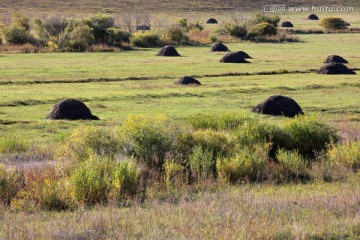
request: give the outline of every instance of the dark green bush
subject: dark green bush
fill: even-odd
[[[238,25],[240,24],[233,24],[227,23],[224,27],[223,29],[224,33],[230,35],[230,36],[242,39],[243,38],[247,35],[248,30],[248,26],[247,28],[246,24]]]
[[[23,27],[15,26],[11,26],[13,27],[5,27],[3,30],[3,37],[5,42],[7,43],[18,44],[22,45],[23,44],[29,43],[33,44],[36,42],[34,37],[31,35],[29,30],[27,30]]]
[[[110,160],[96,156],[91,156],[89,159],[79,164],[73,171],[70,177],[70,183],[72,190],[73,197],[76,202],[81,205],[93,205],[99,203],[106,203],[108,199],[111,188],[112,183],[111,182],[112,178],[111,169],[114,163]]]
[[[17,14],[14,14],[10,25],[8,26],[3,26],[0,28],[2,37],[2,40],[6,42],[7,43],[16,44],[20,44],[20,45],[28,43],[32,44],[36,44],[36,40],[30,32],[30,25],[29,20],[27,17],[23,17]]]
[[[120,129],[122,136],[127,144],[124,154],[128,154],[145,163],[149,168],[160,171],[162,169],[165,159],[166,154],[174,150],[175,148],[174,143],[175,145],[176,134],[172,122],[165,117],[154,117],[134,116],[130,116]]]
[[[295,151],[291,151],[280,149],[277,153],[276,157],[278,162],[274,166],[272,170],[272,179],[279,183],[283,182],[306,181],[310,179],[310,176],[308,172],[307,160],[302,157],[299,153]]]
[[[49,41],[51,37],[58,39],[60,38],[60,35],[64,33],[67,26],[67,22],[66,19],[54,17],[52,18],[40,19],[36,19],[34,20],[34,24],[35,30],[38,36],[40,41],[41,41],[45,44]]]
[[[347,28],[346,23],[343,19],[336,17],[325,17],[327,18],[323,18],[320,22],[320,25],[323,27],[328,30],[340,30],[345,29]]]
[[[65,41],[63,45],[63,49],[66,51],[73,52],[82,52],[87,51],[92,43],[94,43],[94,37],[92,33],[92,29],[89,26],[85,25],[79,25],[74,28],[69,32]]]
[[[299,116],[294,119],[292,119],[286,122],[283,127],[283,130],[291,136],[288,140],[290,145],[287,149],[297,150],[302,156],[312,159],[314,159],[318,153],[327,149],[331,143],[337,142],[339,138],[335,130],[325,123],[320,121],[314,117],[304,116]]]
[[[87,25],[91,28],[94,36],[94,39],[95,43],[103,43],[103,44],[107,43],[108,33],[107,29],[115,27],[113,18],[107,15],[102,14],[98,14],[88,19],[85,19],[84,22]]]
[[[64,146],[59,149],[57,153],[57,158],[60,160],[70,160],[75,162],[79,162],[87,160],[90,156],[94,154],[105,157],[110,159],[114,159],[115,155],[121,151],[121,143],[114,131],[112,129],[104,127],[96,127],[90,126],[88,127],[82,127],[75,129],[66,142]]]
[[[234,133],[235,137],[240,148],[244,147],[250,147],[256,144],[272,143],[272,146],[270,150],[270,156],[275,158],[275,154],[278,149],[281,148],[289,149],[291,147],[289,143],[290,135],[281,127],[277,125],[273,124],[266,123],[258,120],[255,120],[251,122],[246,122],[235,130]]]
[[[193,150],[193,152],[189,158],[189,162],[191,171],[198,179],[205,179],[211,176],[216,176],[216,158],[214,152],[211,148],[204,148],[201,146],[196,146]]]
[[[269,161],[268,158],[269,144],[257,144],[249,148],[247,147],[240,150],[234,157],[226,158],[219,158],[216,164],[217,170],[220,178],[224,179],[228,182],[232,183],[236,183],[240,181],[258,181],[266,179],[266,172]]]
[[[204,130],[198,130],[192,133],[190,139],[188,139],[187,148],[193,150],[189,158],[190,165],[193,172],[194,168],[197,175],[202,177],[212,175],[216,178],[216,159],[220,157],[227,157],[233,155],[235,150],[235,146],[231,138],[228,133],[223,132],[219,132],[209,129]]]
[[[112,194],[115,200],[120,201],[124,199],[133,197],[136,193],[137,189],[137,184],[138,178],[140,174],[140,170],[136,163],[132,160],[122,160],[116,163],[115,163],[112,169]]]
[[[117,28],[109,28],[106,30],[106,34],[107,36],[106,41],[107,45],[112,46],[122,47],[123,42],[130,42],[131,34],[130,32]]]

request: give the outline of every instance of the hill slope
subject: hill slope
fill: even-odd
[[[125,13],[147,13],[167,15],[190,13],[211,13],[217,15],[225,12],[238,11],[243,11],[247,12],[260,11],[264,5],[271,4],[282,4],[288,6],[333,6],[353,6],[357,12],[359,9],[360,1],[354,0],[345,0],[340,4],[335,0],[314,0],[310,1],[300,0],[289,0],[287,1],[275,0],[209,0],[205,1],[201,0],[184,0],[180,2],[168,0],[150,0],[146,1],[140,0],[104,0],[100,1],[90,0],[78,0],[75,2],[71,0],[65,0],[61,1],[55,0],[41,0],[37,1],[29,0],[2,0],[0,3],[0,19],[7,19],[15,11],[28,16],[35,16],[53,14],[60,14],[68,16],[85,15],[92,13],[104,12],[115,15],[119,15]]]

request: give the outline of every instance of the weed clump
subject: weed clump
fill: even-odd
[[[0,165],[0,204],[3,205],[10,205],[11,202],[16,196],[24,186],[24,178],[22,173],[17,170],[13,169],[5,169],[5,168],[1,163]]]
[[[240,181],[261,181],[265,179],[266,175],[267,168],[269,163],[268,158],[269,144],[258,144],[260,145],[255,145],[250,148],[246,147],[237,152],[236,156],[228,158],[220,158],[217,160],[216,167],[220,178],[222,178],[231,183],[236,183]]]

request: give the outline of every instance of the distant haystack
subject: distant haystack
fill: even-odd
[[[328,56],[324,62],[325,63],[332,63],[330,62],[341,63],[346,64],[349,62],[340,56],[336,55],[331,55],[329,56]]]
[[[180,56],[180,54],[176,51],[175,47],[171,46],[165,46],[155,55],[158,56]]]
[[[281,23],[281,26],[284,27],[294,27],[292,23],[289,21],[285,21]]]
[[[356,74],[356,73],[348,68],[344,65],[340,63],[336,63],[332,62],[321,67],[317,72],[319,74]]]
[[[242,51],[237,51],[239,52],[232,52],[225,55],[220,61],[220,62],[225,63],[250,63],[244,59],[251,58],[248,54]]]
[[[317,15],[313,14],[309,15],[307,19],[310,20],[319,20],[319,17]]]
[[[208,19],[206,23],[209,24],[218,24],[218,22],[215,18],[211,18],[209,19]]]
[[[175,83],[175,84],[186,85],[203,85],[200,82],[192,77],[189,76],[185,76],[181,78],[176,82]]]
[[[54,106],[52,110],[47,117],[49,119],[58,120],[62,119],[63,120],[98,120],[100,119],[96,116],[92,115],[90,109],[83,103],[82,102],[75,99],[66,99],[59,102],[55,105]]]
[[[216,52],[224,52],[229,51],[228,47],[223,44],[224,43],[218,42],[220,43],[216,43],[212,48],[211,51]]]
[[[291,98],[286,96],[276,95],[277,96],[272,96],[268,98],[264,101],[252,109],[253,112],[269,115],[277,116],[294,117],[299,114],[303,114],[301,107]]]
[[[136,26],[136,30],[139,31],[150,31],[151,30],[150,26],[146,25],[138,25],[140,26]]]

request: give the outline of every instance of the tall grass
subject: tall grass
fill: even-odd
[[[12,154],[24,152],[29,148],[29,144],[22,136],[14,134],[9,134],[11,135],[2,135],[0,138],[0,153],[8,154]]]

